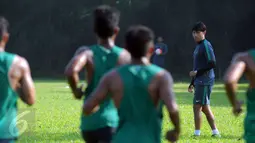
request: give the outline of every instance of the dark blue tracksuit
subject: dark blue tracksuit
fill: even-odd
[[[210,104],[210,98],[211,92],[214,82],[215,77],[214,70],[216,64],[216,60],[212,45],[211,44],[210,42],[205,39],[199,42],[196,47],[193,54],[193,70],[196,71],[197,71],[197,73],[196,77],[194,77],[191,83],[191,84],[195,86],[195,93],[193,103],[196,104],[205,105]]]

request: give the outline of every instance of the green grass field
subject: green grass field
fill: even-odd
[[[28,107],[20,102],[19,105],[20,113],[19,115],[25,111],[32,111],[34,114],[28,114],[20,119],[30,120],[28,122],[31,128],[27,129],[20,137],[18,142],[23,143],[59,143],[57,142],[66,143],[81,143],[82,141],[79,131],[80,118],[80,114],[82,102],[74,99],[71,94],[70,89],[64,87],[67,85],[64,81],[36,81],[37,99],[36,104],[32,107]],[[181,116],[181,126],[182,130],[179,142],[182,143],[224,143],[245,142],[242,140],[237,140],[243,135],[243,120],[245,115],[244,113],[239,117],[234,117],[231,112],[231,109],[226,97],[223,85],[219,83],[215,85],[211,99],[212,109],[215,115],[217,125],[222,137],[218,139],[211,138],[211,131],[204,115],[203,118],[203,123],[201,131],[201,137],[194,139],[192,136],[194,131],[194,127],[192,107],[192,94],[187,93],[187,88],[188,84],[182,83],[175,83],[175,92],[176,94]],[[172,127],[171,123],[169,122],[169,118],[165,112],[163,128],[163,136],[166,131]],[[247,85],[241,84],[239,87],[239,92],[238,97],[244,100],[244,96]],[[19,126],[23,125],[20,122]]]

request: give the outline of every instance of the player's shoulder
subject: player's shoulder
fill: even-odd
[[[113,51],[116,53],[120,53],[118,54],[124,53],[122,52],[126,50],[125,49],[121,47],[115,45],[113,48]]]
[[[92,52],[93,45],[91,46],[81,46],[76,50],[74,55],[76,56],[81,54],[92,55],[93,55],[93,50]]]
[[[167,83],[172,83],[173,81],[173,80],[172,76],[170,72],[164,69],[163,68],[160,72],[159,71],[157,75],[156,75],[158,79],[162,84]]]
[[[20,56],[20,55],[9,52],[5,52],[5,56],[10,57],[14,60],[12,62],[13,64],[22,65],[26,65],[27,61],[24,57]]]
[[[83,45],[83,46],[78,47],[76,51],[75,50],[75,54],[77,54],[81,53],[85,51],[90,51],[91,50],[91,46],[87,46]]]
[[[14,60],[14,64],[19,66],[20,68],[25,69],[29,69],[29,64],[26,58],[23,57],[15,54]]]
[[[124,53],[122,52],[125,52],[125,49],[121,47],[115,45],[112,49],[112,52],[118,55],[119,56]]]
[[[211,42],[206,39],[204,40],[202,45],[206,48],[212,48],[212,46]]]
[[[153,73],[158,77],[161,78],[165,78],[163,77],[167,75],[170,74],[170,72],[163,68],[157,65],[153,64],[152,63],[149,67],[149,70]]]
[[[14,54],[15,58],[16,61],[25,62],[27,62],[26,58],[23,57],[17,54]]]
[[[204,44],[208,44],[211,45],[211,43],[208,39],[204,39],[203,43],[204,41]]]
[[[240,52],[237,53],[233,56],[232,61],[236,61],[245,60],[250,57],[254,57],[255,55],[255,49],[254,51],[250,51]]]
[[[119,51],[123,51],[121,50],[125,49],[119,46],[115,45],[114,48]]]
[[[122,50],[119,55],[119,59],[118,64],[121,65],[127,64],[131,62],[131,56],[129,52],[125,49],[122,49]]]

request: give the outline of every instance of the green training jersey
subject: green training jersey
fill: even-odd
[[[18,135],[18,130],[16,126],[17,106],[17,101],[18,97],[16,93],[12,88],[9,79],[8,75],[15,56],[16,55],[6,52],[0,52],[0,139],[7,139],[16,138]]]
[[[94,70],[92,79],[88,85],[86,91],[85,90],[86,97],[84,101],[87,99],[97,86],[101,78],[105,74],[115,67],[117,64],[120,54],[121,53],[123,49],[119,47],[116,46],[110,49],[105,48],[100,45],[94,45],[90,47],[90,48],[93,53],[93,62]],[[100,128],[109,127],[117,127],[118,125],[118,116],[116,108],[109,94],[108,96],[104,101],[104,102],[99,105],[100,109],[96,112],[90,115],[86,116],[82,114],[81,119],[81,124],[80,128],[84,131],[89,130],[95,130]]]
[[[247,142],[255,142],[255,111],[255,88],[249,88],[246,95],[247,103],[247,113],[245,118],[244,123],[245,132],[244,137]],[[253,49],[248,52],[250,56],[254,59],[254,63],[255,61],[255,50]]]
[[[119,125],[117,129],[116,134],[113,140],[113,143],[161,143],[161,136],[162,114],[162,103],[161,100],[157,108],[154,104],[152,99],[149,93],[149,85],[153,77],[158,73],[163,70],[163,69],[155,65],[147,65],[149,66],[141,65],[126,65],[116,69],[121,78],[123,85],[123,96],[121,100],[120,106],[118,110],[119,118]]]

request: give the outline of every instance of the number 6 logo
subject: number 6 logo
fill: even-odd
[[[23,126],[19,129],[19,135],[23,134],[28,127],[28,124],[26,120],[21,120],[19,119],[26,115],[30,113],[32,111],[25,111],[18,115],[16,119],[13,119],[9,127],[9,130],[12,135],[16,135],[15,131],[16,129],[16,125],[20,124],[21,122]],[[17,118],[17,122],[16,120]]]

